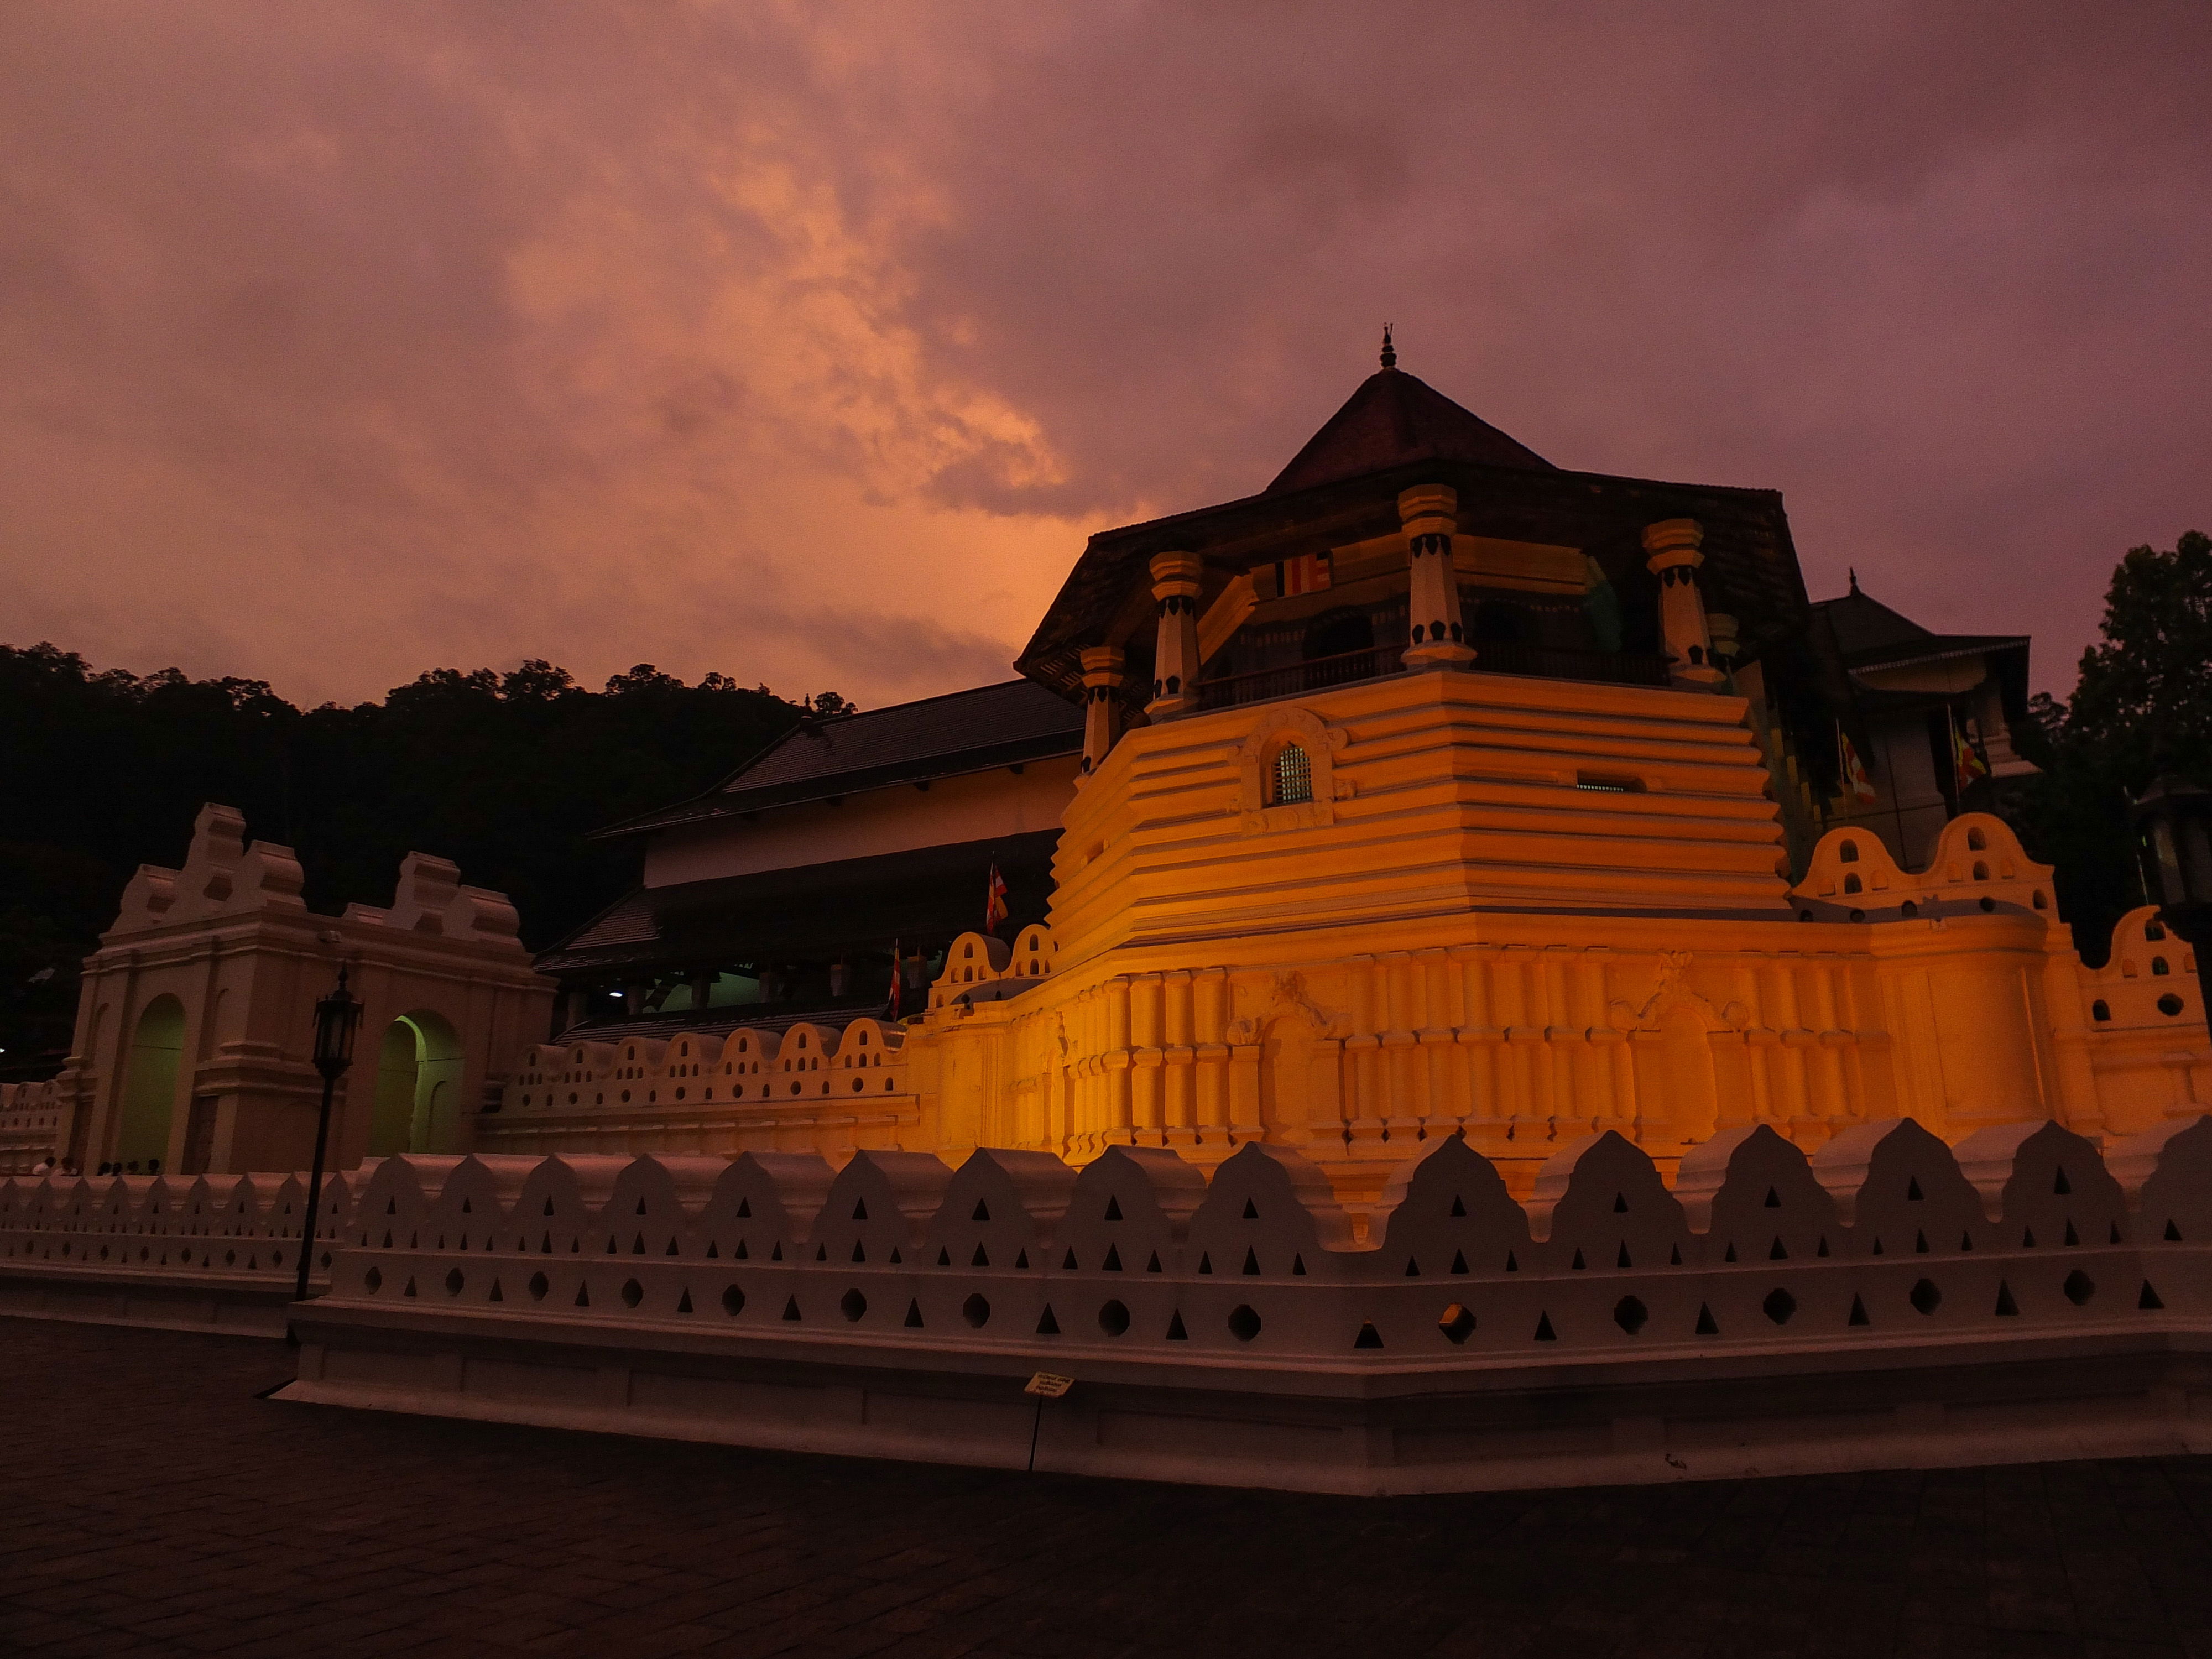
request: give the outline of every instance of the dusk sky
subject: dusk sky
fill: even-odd
[[[1814,597],[1847,579],[1938,629],[2033,633],[2038,686],[2064,692],[2119,554],[2212,523],[2212,14],[2204,3],[1146,4],[336,3],[9,3],[0,30],[0,643],[51,640],[101,665],[264,678],[295,702],[371,698],[428,669],[552,659],[591,684],[637,662],[882,703],[1000,678],[1091,532],[1257,491],[1373,367],[1381,324],[1395,323],[1402,366],[1565,467],[1782,489]]]

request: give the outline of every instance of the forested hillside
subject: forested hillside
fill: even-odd
[[[190,680],[174,669],[143,677],[91,668],[81,657],[46,644],[0,651],[0,1079],[47,1069],[70,1041],[78,963],[112,921],[121,887],[138,863],[179,864],[199,805],[211,799],[240,807],[253,836],[292,845],[303,862],[309,907],[332,912],[352,900],[388,903],[398,860],[414,848],[455,860],[468,883],[507,891],[520,909],[526,943],[538,948],[612,901],[636,878],[636,848],[586,843],[588,831],[704,789],[797,721],[805,706],[712,674],[696,686],[643,664],[592,692],[543,660],[509,672],[436,670],[369,704],[299,710],[257,680]],[[846,706],[833,692],[809,701],[825,713]]]

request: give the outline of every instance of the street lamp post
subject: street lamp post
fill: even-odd
[[[2160,922],[2191,947],[2196,962],[2203,1008],[2209,1024],[2212,1024],[2212,792],[2163,772],[2132,805],[2130,816],[2136,826],[2147,895],[2159,908]]]
[[[341,963],[337,986],[315,1004],[314,1064],[322,1079],[322,1095],[297,1266],[295,1300],[307,1299],[310,1269],[315,1246],[319,1208],[336,1080],[350,1066],[363,1005],[347,989],[347,969]]]

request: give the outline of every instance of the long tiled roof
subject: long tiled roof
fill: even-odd
[[[1075,752],[1082,746],[1083,708],[1029,679],[1018,679],[862,713],[805,720],[720,784],[699,798],[614,825],[599,835],[616,836],[843,795],[892,784],[916,782]]]

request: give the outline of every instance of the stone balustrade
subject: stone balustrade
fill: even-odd
[[[195,1328],[212,1325],[272,1334],[283,1333],[283,1307],[292,1299],[308,1182],[304,1172],[234,1175],[72,1176],[58,1174],[0,1178],[0,1311]],[[315,1231],[323,1246],[311,1268],[311,1284],[323,1285],[350,1226],[353,1194],[376,1165],[327,1176]]]
[[[1591,1137],[1552,1160],[1528,1207],[1515,1203],[1491,1164],[1454,1137],[1402,1169],[1372,1218],[1346,1214],[1317,1169],[1291,1152],[1249,1144],[1206,1177],[1169,1150],[1113,1148],[1079,1172],[1045,1153],[979,1151],[956,1170],[931,1154],[860,1152],[839,1172],[812,1153],[710,1158],[388,1158],[368,1178],[331,1285],[334,1300],[763,1335],[798,1342],[860,1337],[914,1347],[1319,1357],[1377,1366],[1682,1345],[1701,1353],[1790,1340],[1893,1339],[2077,1326],[2085,1319],[2212,1306],[2195,1248],[2212,1237],[2212,1124],[2197,1119],[2115,1147],[2113,1161],[2136,1181],[2131,1195],[2093,1145],[2053,1125],[1994,1127],[1951,1149],[1908,1120],[1861,1126],[1807,1158],[1766,1127],[1729,1133],[1688,1157],[1671,1192],[1647,1158],[1615,1133]]]
[[[71,1100],[52,1079],[16,1084],[0,1083],[0,1173],[27,1173],[57,1158],[68,1144],[71,1112]]]

